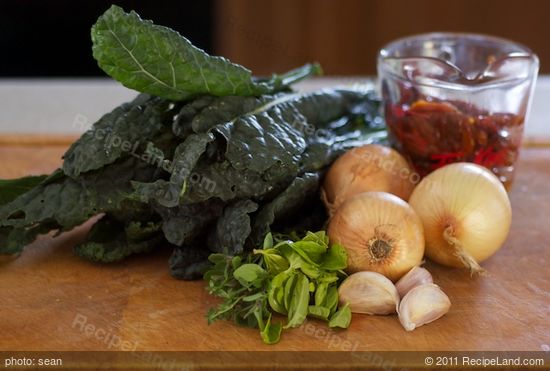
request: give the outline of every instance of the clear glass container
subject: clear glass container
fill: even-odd
[[[432,33],[396,40],[381,49],[378,59],[378,71],[386,121],[392,142],[401,153],[405,155],[421,176],[448,163],[462,161],[478,163],[492,170],[509,190],[513,180],[514,168],[521,144],[524,124],[528,113],[539,66],[538,57],[527,47],[507,40],[483,35],[456,33]]]

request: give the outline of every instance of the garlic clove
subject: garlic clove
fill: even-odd
[[[415,266],[398,281],[395,285],[398,291],[400,298],[402,298],[413,288],[420,285],[429,283],[433,283],[433,279],[429,271],[424,268],[419,266]]]
[[[349,303],[350,308],[353,313],[376,314],[388,314],[395,313],[396,309],[399,304],[399,295],[393,283],[387,278],[381,274],[375,272],[363,271],[351,275],[343,281],[338,290],[339,298],[341,304]]]
[[[428,283],[415,287],[409,291],[401,301],[399,305],[398,312],[399,319],[402,325],[407,331],[411,331],[418,327],[436,320],[446,314],[450,310],[451,303],[447,295],[436,285],[432,283]]]

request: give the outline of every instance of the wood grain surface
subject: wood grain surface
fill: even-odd
[[[0,262],[0,349],[5,351],[16,350],[66,351],[73,350],[232,350],[318,350],[339,351],[352,349],[373,351],[384,350],[526,350],[537,351],[550,349],[550,280],[548,266],[550,262],[550,239],[548,217],[550,213],[550,149],[523,149],[516,182],[511,193],[513,209],[513,223],[509,237],[504,247],[483,265],[489,272],[488,276],[471,278],[466,271],[447,268],[428,262],[427,267],[452,301],[451,311],[440,320],[411,332],[405,332],[395,316],[354,315],[351,327],[345,331],[331,331],[321,322],[309,321],[301,328],[285,332],[280,343],[274,346],[263,345],[257,330],[238,327],[228,322],[218,322],[208,327],[205,317],[206,310],[217,302],[208,296],[201,281],[188,282],[175,280],[169,276],[167,260],[170,253],[167,249],[128,259],[122,263],[109,265],[93,264],[72,255],[72,246],[82,238],[90,223],[53,239],[46,235],[27,248],[19,258]],[[8,178],[53,171],[61,162],[60,157],[67,146],[16,146],[0,147],[0,177]]]

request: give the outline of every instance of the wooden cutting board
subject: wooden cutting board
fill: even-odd
[[[405,332],[395,316],[354,315],[350,328],[345,331],[331,331],[322,322],[310,321],[300,328],[285,332],[280,343],[274,346],[263,345],[257,330],[237,327],[233,323],[221,322],[208,326],[204,314],[217,301],[207,295],[202,281],[187,282],[175,280],[169,275],[167,262],[170,252],[166,249],[151,254],[133,257],[119,264],[104,265],[87,262],[72,254],[72,246],[83,237],[90,223],[54,239],[45,236],[27,248],[18,259],[0,263],[0,350],[16,350],[186,350],[324,350],[337,351],[354,349],[373,351],[396,350],[523,350],[538,351],[550,349],[550,325],[548,319],[550,312],[550,148],[523,149],[516,182],[511,193],[513,209],[513,223],[509,237],[504,247],[484,264],[490,275],[483,277],[471,277],[463,270],[446,268],[430,262],[426,265],[452,302],[451,311],[440,320],[411,332]],[[67,145],[35,145],[0,145],[0,177],[7,178],[50,172],[61,163],[60,157]]]

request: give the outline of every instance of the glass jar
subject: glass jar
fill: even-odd
[[[538,57],[525,46],[507,40],[483,35],[456,33],[431,33],[397,40],[381,49],[378,59],[378,71],[386,121],[393,145],[409,160],[421,176],[448,163],[464,161],[477,163],[491,169],[509,190],[512,183],[515,165],[521,144],[524,124],[528,113],[539,66]]]

